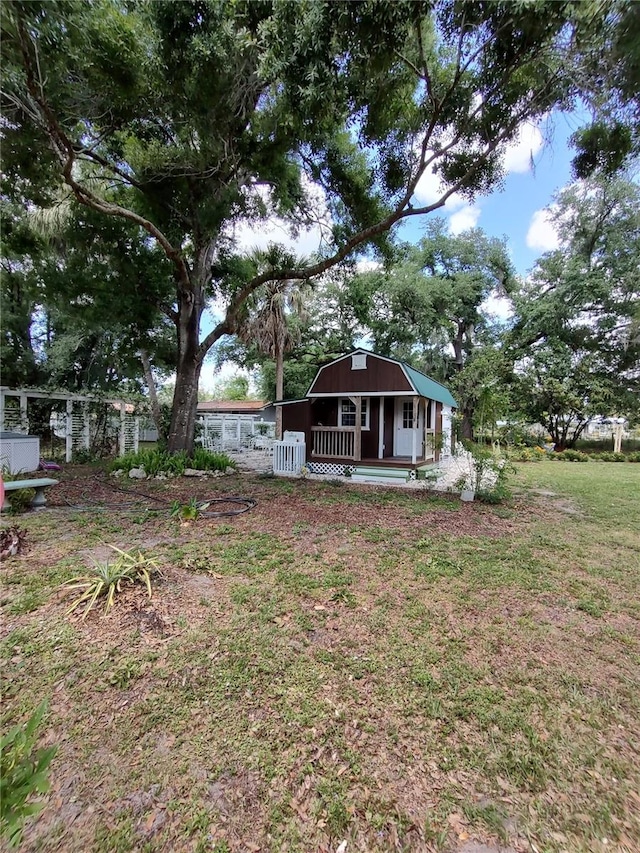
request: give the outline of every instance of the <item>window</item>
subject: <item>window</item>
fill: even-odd
[[[352,370],[367,370],[367,353],[356,353],[352,355]]]
[[[404,429],[414,429],[413,416],[413,400],[409,401],[403,401],[402,420],[402,425]]]
[[[340,400],[339,411],[338,425],[344,427],[355,426],[356,410],[356,405],[350,400],[345,398]],[[369,430],[369,411],[368,398],[362,398],[361,405],[361,423],[362,429]]]

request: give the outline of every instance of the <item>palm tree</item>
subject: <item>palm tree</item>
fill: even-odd
[[[284,356],[294,348],[301,340],[301,324],[307,319],[306,304],[311,287],[306,282],[280,281],[268,282],[253,294],[245,319],[240,325],[237,332],[238,336],[244,343],[253,345],[263,354],[273,359],[276,366],[276,399],[281,400],[284,394]],[[282,439],[282,407],[276,407],[276,439]],[[291,319],[295,316],[299,322],[292,323]]]

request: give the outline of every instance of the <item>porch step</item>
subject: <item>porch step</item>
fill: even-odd
[[[351,480],[355,482],[372,483],[387,483],[390,481],[399,481],[406,482],[410,476],[410,470],[401,468],[378,468],[361,466],[357,466],[351,476]]]

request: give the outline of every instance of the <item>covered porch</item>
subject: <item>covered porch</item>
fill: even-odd
[[[437,461],[438,456],[440,405],[434,400],[414,395],[370,395],[324,396],[320,398],[311,398],[310,439],[307,457],[310,462],[373,464],[402,468]]]

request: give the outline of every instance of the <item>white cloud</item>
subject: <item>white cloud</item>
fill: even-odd
[[[531,162],[540,151],[543,145],[543,136],[539,125],[527,122],[521,125],[515,138],[507,145],[504,157],[504,167],[506,172],[526,173],[531,170]]]
[[[513,315],[513,306],[510,300],[506,297],[490,296],[482,303],[481,308],[483,312],[501,320],[505,320],[509,318]]]
[[[324,241],[330,239],[331,218],[326,202],[324,191],[302,174],[302,180],[304,189],[313,207],[313,221],[309,221],[308,227],[299,226],[295,233],[290,223],[274,214],[270,189],[263,186],[255,186],[246,190],[247,197],[259,197],[271,214],[265,220],[242,220],[233,226],[230,233],[241,251],[249,251],[253,249],[265,249],[270,244],[277,243],[298,255],[308,256],[317,252]]]
[[[453,193],[447,200],[442,211],[445,215],[449,215],[449,232],[455,235],[476,226],[481,213],[481,208],[477,205],[469,203],[467,199],[459,193]],[[438,175],[429,170],[420,178],[414,195],[419,205],[427,205],[438,201],[446,190]]]
[[[458,210],[450,216],[449,223],[449,230],[451,234],[456,235],[475,227],[480,216],[481,210],[477,205],[465,204],[462,208]]]
[[[417,184],[414,196],[420,205],[427,205],[432,204],[438,201],[446,190],[445,184],[443,185],[439,176],[431,170],[427,170],[421,177]],[[447,200],[445,204],[445,211],[450,210],[454,210],[466,204],[466,199],[460,193],[453,193]]]
[[[292,234],[287,223],[277,217],[272,217],[267,220],[255,223],[243,222],[234,227],[234,235],[237,246],[241,251],[250,251],[254,249],[266,249],[269,244],[277,243],[298,255],[308,256],[318,251],[321,245],[323,235],[321,227],[316,227],[300,232],[297,236]]]
[[[220,367],[216,369],[213,359],[204,362],[202,367],[199,384],[199,390],[202,392],[211,393],[218,382],[224,381],[228,380],[237,375],[248,378],[250,382],[250,391],[255,392],[252,373],[241,368],[233,362],[225,361]],[[175,376],[173,380],[175,383]]]
[[[533,213],[526,237],[526,243],[529,248],[545,252],[554,250],[559,247],[559,239],[556,227],[551,217],[552,213],[550,209],[546,208],[537,210]]]
[[[363,273],[367,272],[380,270],[383,266],[381,262],[373,259],[362,258],[356,261],[356,269],[358,273]]]

